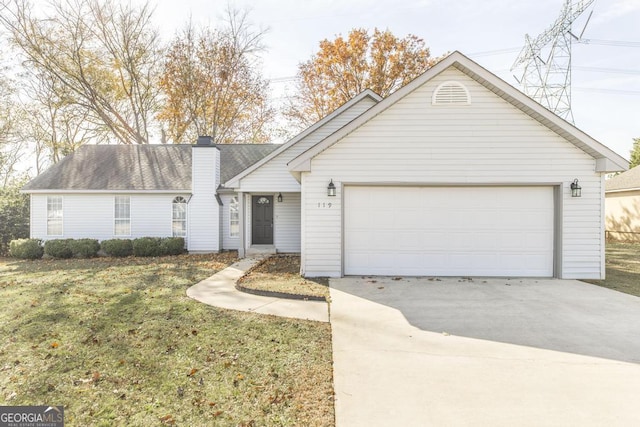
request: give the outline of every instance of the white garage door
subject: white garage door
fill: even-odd
[[[504,276],[553,277],[553,256],[554,200],[552,187],[372,187],[346,186],[345,191],[344,222],[344,274],[352,275]]]

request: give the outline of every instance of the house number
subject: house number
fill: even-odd
[[[318,208],[330,208],[332,207],[332,203],[319,202],[318,204]]]

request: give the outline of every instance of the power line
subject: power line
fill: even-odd
[[[296,79],[299,77],[295,76],[287,76],[285,77],[279,77],[268,79],[267,80],[272,83],[281,83],[286,82],[298,80]]]
[[[576,91],[596,93],[610,94],[625,95],[636,96],[640,96],[640,90],[630,90],[608,89],[594,88],[574,87],[573,90]]]
[[[484,51],[473,53],[471,53],[467,56],[471,57],[475,57],[488,56],[501,54],[518,52],[522,49],[519,47],[515,47],[511,48],[507,48],[494,50]]]
[[[576,70],[591,72],[597,72],[617,74],[621,74],[640,75],[640,70],[617,69],[609,68],[590,67],[582,66],[573,66],[573,69]]]
[[[607,46],[628,47],[640,47],[640,42],[636,41],[622,41],[610,40],[588,39],[581,39],[579,40],[575,40],[576,43],[584,44],[599,45]]]

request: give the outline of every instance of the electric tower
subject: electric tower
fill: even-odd
[[[525,44],[518,57],[512,66],[511,71],[522,68],[521,78],[516,77],[526,94],[567,121],[574,123],[574,118],[571,109],[571,50],[572,42],[580,40],[591,17],[591,13],[579,35],[572,33],[572,26],[576,19],[596,0],[565,0],[563,7],[559,16],[551,27],[533,39],[526,33],[525,38]]]

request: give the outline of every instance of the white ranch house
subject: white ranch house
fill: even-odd
[[[387,98],[365,91],[283,145],[213,145],[205,136],[192,146],[86,146],[40,175],[23,189],[31,195],[31,235],[35,238],[133,238],[143,236],[184,236],[191,252],[238,250],[241,257],[253,251],[301,253],[301,273],[307,276],[377,275],[482,276],[516,276],[597,279],[604,278],[604,175],[628,168],[626,160],[457,51]],[[572,196],[571,183],[581,186],[581,197]]]

